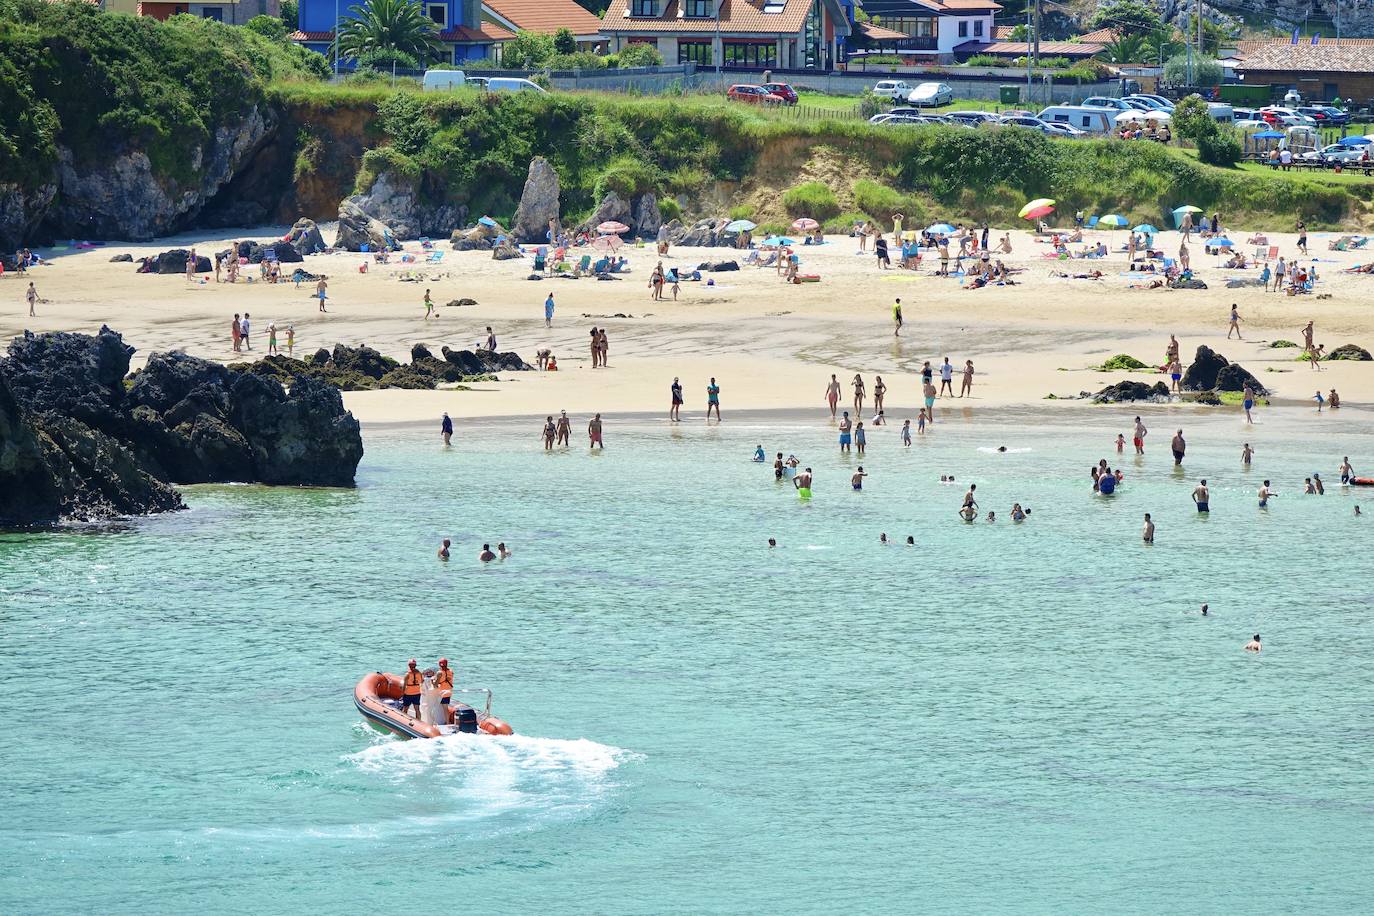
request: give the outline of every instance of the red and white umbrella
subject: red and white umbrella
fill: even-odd
[[[616,235],[603,235],[592,241],[591,244],[593,248],[609,252],[617,250],[624,245],[623,239]]]
[[[623,233],[629,231],[629,227],[621,222],[615,221],[607,221],[600,224],[596,227],[598,232],[607,235],[618,235]]]
[[[819,223],[813,219],[804,217],[796,219],[791,225],[792,229],[799,232],[809,232],[819,228]]]

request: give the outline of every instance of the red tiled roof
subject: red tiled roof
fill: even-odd
[[[1023,56],[1029,53],[1029,45],[1024,42],[1000,42],[984,43],[972,41],[956,46],[954,50],[960,54],[987,54],[1007,56]],[[1104,45],[1076,42],[1041,42],[1040,47],[1040,55],[1045,56],[1074,57],[1090,57],[1104,50]]]
[[[287,36],[289,40],[299,42],[312,42],[333,41],[334,37],[334,31],[304,31],[298,30],[291,33]]]
[[[950,11],[977,11],[982,10],[993,11],[1002,10],[1002,6],[992,0],[941,0],[940,5]]]
[[[867,23],[858,23],[858,31],[867,38],[874,41],[898,41],[905,40],[911,37],[902,32]]]
[[[497,17],[514,24],[517,29],[546,34],[555,34],[560,27],[567,27],[574,36],[595,35],[600,33],[603,20],[571,0],[485,0],[483,6]]]
[[[1244,59],[1235,67],[1238,71],[1370,72],[1374,70],[1374,40],[1357,45],[1326,43],[1311,46],[1310,42],[1293,45],[1288,42],[1266,45],[1246,53]]]
[[[802,27],[812,0],[786,0],[780,12],[764,12],[765,0],[723,0],[719,28],[722,33],[798,33]],[[680,0],[668,0],[659,16],[652,17],[630,16],[631,0],[611,0],[602,23],[602,32],[655,32],[672,33],[691,32],[714,33],[717,29],[717,21],[713,18],[678,18]]]
[[[1116,40],[1118,36],[1117,30],[1110,28],[1100,28],[1074,37],[1074,42],[1085,43],[1090,43],[1107,44]]]
[[[515,33],[498,25],[487,23],[483,23],[480,29],[461,26],[441,32],[437,36],[440,41],[449,42],[484,42],[505,41],[515,38]]]
[[[991,37],[995,41],[1002,41],[1011,39],[1016,26],[994,26]]]
[[[1224,44],[1225,49],[1235,47],[1238,57],[1245,57],[1248,53],[1275,46],[1286,47],[1310,46],[1311,37],[1300,37],[1298,45],[1292,45],[1290,37],[1279,38],[1240,40]],[[1322,38],[1316,47],[1374,47],[1374,38]]]

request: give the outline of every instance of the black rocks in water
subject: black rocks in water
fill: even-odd
[[[1219,390],[1224,391],[1242,391],[1248,382],[1257,395],[1267,394],[1267,389],[1250,373],[1238,364],[1231,363],[1223,356],[1204,345],[1200,345],[1197,349],[1194,359],[1185,372],[1181,381],[1182,388],[1189,391]]]
[[[1170,397],[1169,387],[1162,382],[1156,382],[1153,386],[1143,382],[1126,380],[1111,385],[1092,395],[1093,400],[1098,403],[1111,403],[1135,401],[1168,401]]]
[[[132,350],[116,332],[103,328],[97,336],[61,333],[17,337],[0,366],[0,526],[33,525],[68,519],[98,519],[175,510],[184,506],[174,484],[228,481],[311,486],[351,486],[363,451],[358,422],[344,410],[338,389],[315,379],[294,378],[287,389],[278,380],[179,353],[153,354],[131,382],[126,381]]]

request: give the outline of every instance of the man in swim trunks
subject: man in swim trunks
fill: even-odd
[[[671,389],[670,421],[680,421],[680,408],[683,402],[683,390],[678,377],[674,377]]]
[[[826,390],[826,399],[829,405],[833,421],[836,416],[837,406],[841,391],[841,386],[837,379],[836,375],[832,374],[831,380]]]
[[[1348,484],[1354,476],[1353,469],[1349,461],[1348,456],[1345,456],[1339,469],[1342,484]]]
[[[1136,416],[1135,421],[1133,442],[1137,455],[1143,455],[1143,440],[1147,434],[1147,430],[1140,416]]]
[[[852,476],[851,481],[852,489],[859,492],[863,487],[863,478],[867,476],[862,466],[858,466],[857,470]]]
[[[1254,405],[1255,393],[1251,385],[1247,382],[1244,386],[1243,393],[1243,406],[1248,425],[1253,423],[1251,412]]]
[[[849,412],[845,411],[839,423],[839,445],[842,453],[846,453],[850,451],[851,439],[851,432],[852,424],[850,420]]]
[[[1199,484],[1192,493],[1192,497],[1199,513],[1209,513],[1209,492],[1206,479],[1202,479]]]
[[[794,487],[802,499],[810,499],[812,494],[811,486],[812,484],[812,468],[806,467],[803,472],[796,475],[793,479]]]
[[[408,669],[403,679],[403,686],[402,713],[407,715],[406,710],[413,705],[415,711],[412,715],[418,719],[421,692],[423,677],[417,666],[417,661],[413,658],[408,661]]]
[[[1150,513],[1144,513],[1144,522],[1142,530],[1142,538],[1144,543],[1150,545],[1154,544],[1155,525],[1152,520]]]
[[[599,448],[604,450],[604,444],[602,440],[602,421],[599,413],[596,413],[588,425],[589,444],[589,448]]]
[[[708,399],[706,418],[709,423],[712,408],[716,414],[716,419],[720,422],[719,395],[720,389],[714,377],[712,377],[707,389]]]
[[[928,423],[933,424],[933,407],[937,393],[935,388],[931,382],[927,380],[924,384],[923,388],[923,392]]]
[[[1274,495],[1270,489],[1270,481],[1266,478],[1258,492],[1259,508],[1267,508],[1267,503],[1269,498]]]
[[[952,379],[953,367],[947,355],[940,369],[941,379],[941,383],[939,391],[939,396],[943,396],[947,392],[951,397],[955,396],[952,387]]]
[[[967,508],[971,507],[976,511],[978,507],[975,496],[976,484],[971,484],[963,499],[962,507]]]
[[[484,562],[489,562],[497,559],[496,554],[491,551],[489,544],[484,544],[479,556],[479,561]]]
[[[785,476],[783,454],[778,452],[773,466],[775,473],[775,480],[779,481],[783,480]]]
[[[1185,455],[1186,445],[1181,428],[1176,433],[1172,440],[1171,445],[1175,462],[1175,466],[1181,466]]]

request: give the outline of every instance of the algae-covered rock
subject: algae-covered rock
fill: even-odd
[[[1331,360],[1371,361],[1372,357],[1369,351],[1355,344],[1347,344],[1336,347],[1325,358]]]
[[[1149,368],[1145,363],[1125,353],[1114,356],[1105,361],[1097,370],[1102,371],[1111,371],[1134,370]]]

